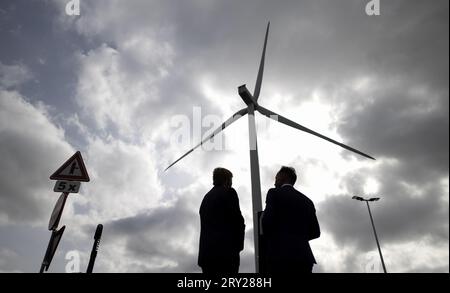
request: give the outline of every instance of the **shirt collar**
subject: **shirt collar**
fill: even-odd
[[[284,184],[280,187],[289,186],[293,187],[293,185],[291,184],[285,183],[287,184]]]

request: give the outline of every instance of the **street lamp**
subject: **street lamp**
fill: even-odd
[[[364,201],[366,202],[370,217],[375,237],[375,238],[380,256],[382,265],[383,267],[384,273],[387,273],[383,257],[380,246],[376,231],[373,219],[370,208],[369,203],[369,202],[373,201],[377,201],[381,198],[376,197],[374,198],[366,199],[362,197],[356,196],[354,196],[351,198],[360,201]]]

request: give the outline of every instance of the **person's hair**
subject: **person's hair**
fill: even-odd
[[[228,170],[224,168],[218,167],[219,168],[215,168],[213,172],[213,185],[216,186],[222,186],[229,182],[232,177],[233,177],[232,173]]]
[[[281,174],[285,175],[287,180],[288,180],[288,183],[294,185],[297,179],[297,177],[295,169],[293,167],[283,166],[282,166],[278,173]]]

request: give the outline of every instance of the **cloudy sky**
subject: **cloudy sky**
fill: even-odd
[[[323,236],[311,242],[318,262],[314,272],[375,272],[381,269],[367,209],[363,203],[351,200],[353,195],[382,197],[371,205],[388,272],[449,272],[449,2],[445,0],[381,0],[380,16],[368,16],[364,9],[369,0],[242,1],[168,0],[81,0],[80,16],[66,15],[67,0],[1,0],[0,8],[0,272],[38,272],[50,235],[46,225],[59,194],[53,192],[54,182],[47,178],[78,149],[82,153],[91,181],[82,185],[80,193],[69,197],[60,225],[67,226],[49,272],[64,272],[74,252],[80,256],[80,270],[86,270],[96,224],[103,223],[104,231],[95,268],[96,272],[198,272],[199,207],[204,194],[212,187],[211,172],[217,165],[229,168],[234,174],[234,184],[246,223],[245,249],[241,254],[241,272],[254,272],[247,118],[241,119],[229,127],[212,143],[195,151],[166,172],[165,168],[211,130],[216,120],[223,121],[244,106],[236,88],[244,83],[253,92],[266,24],[270,20],[271,24],[260,104],[297,122],[368,153],[378,160],[373,161],[353,154],[327,142],[256,115],[263,201],[281,164],[296,167],[299,177],[296,187],[314,200]]]

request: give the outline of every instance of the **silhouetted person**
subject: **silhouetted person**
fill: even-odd
[[[243,250],[244,244],[245,224],[240,209],[238,196],[236,192],[232,187],[232,174],[229,170],[222,168],[216,168],[213,172],[213,188],[204,196],[200,209],[200,216],[201,226],[198,264],[202,269],[203,273],[214,274],[237,274],[239,269],[240,261],[239,253]]]
[[[270,189],[267,194],[266,201],[266,207],[263,214],[262,221],[262,229],[264,236],[265,249],[264,262],[264,272],[275,274],[280,273],[311,273],[313,266],[316,262],[308,241],[320,237],[320,229],[316,215],[314,204],[310,199],[293,187],[297,178],[296,173],[294,168],[283,166],[276,175],[275,182],[275,188]]]

